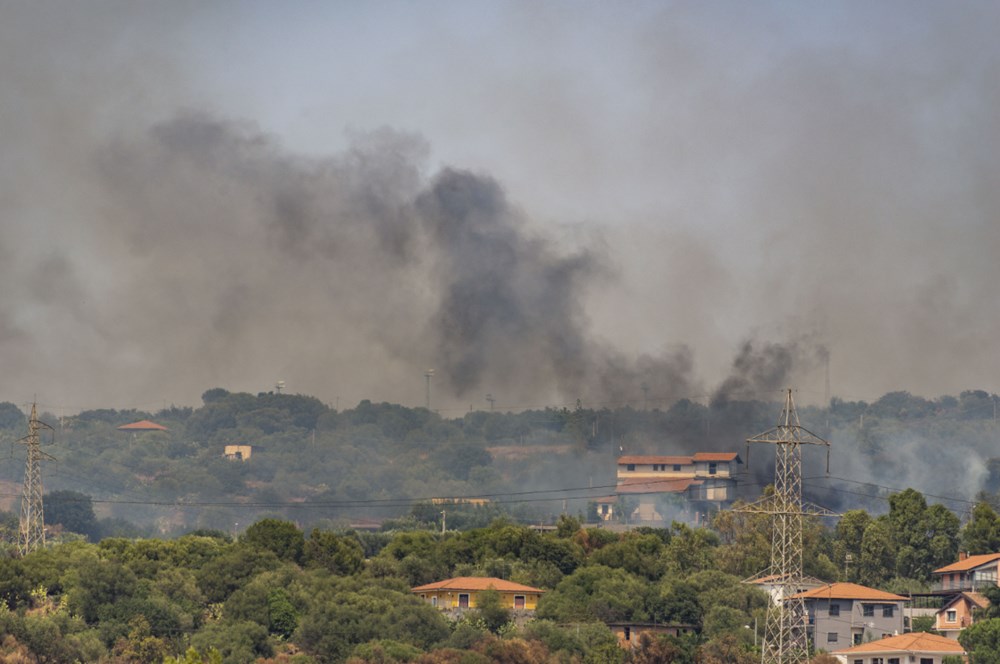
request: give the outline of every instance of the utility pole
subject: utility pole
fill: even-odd
[[[785,404],[776,427],[747,439],[747,463],[749,467],[749,452],[751,443],[775,444],[775,471],[774,494],[749,505],[741,511],[770,514],[772,523],[772,541],[770,567],[765,574],[773,577],[779,594],[776,605],[769,607],[766,619],[762,649],[761,664],[800,664],[809,661],[805,603],[801,597],[794,597],[800,592],[803,573],[803,517],[807,515],[834,515],[828,510],[802,504],[801,451],[803,445],[826,446],[828,473],[830,444],[801,426],[795,407],[791,389],[786,392]]]
[[[50,426],[41,422],[37,418],[36,404],[33,403],[29,420],[29,434],[18,441],[27,446],[27,457],[22,497],[18,544],[19,553],[24,556],[39,548],[44,547],[45,541],[44,526],[43,489],[41,473],[41,460],[45,458],[53,460],[51,456],[41,451],[40,447],[39,430],[44,428],[51,430]]]
[[[490,411],[493,412],[495,399],[491,393],[488,393],[485,397],[486,401],[490,404]]]
[[[424,374],[426,381],[426,407],[429,411],[431,407],[431,380],[434,374],[434,369],[428,369]]]

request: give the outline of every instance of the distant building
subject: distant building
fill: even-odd
[[[251,457],[252,451],[252,446],[248,445],[226,445],[224,449],[224,457],[229,460],[246,461]]]
[[[966,657],[966,652],[957,641],[941,636],[924,632],[913,632],[892,636],[847,648],[832,650],[831,654],[843,664],[940,664],[945,656]]]
[[[716,510],[731,503],[736,497],[736,473],[742,461],[737,453],[713,453],[699,452],[692,456],[653,456],[625,455],[618,458],[616,496],[626,498],[618,504],[632,499],[637,502],[626,517],[630,520],[655,522],[666,520],[659,510],[660,498],[671,495],[678,496],[693,504],[696,510]]]
[[[616,515],[615,508],[617,501],[617,496],[608,496],[593,499],[596,515],[599,521],[610,521],[614,519]]]
[[[619,645],[623,648],[631,650],[639,647],[642,638],[645,634],[654,639],[660,636],[667,635],[676,637],[682,634],[696,631],[698,627],[688,624],[673,624],[638,622],[621,622],[619,623],[606,623],[618,639]]]
[[[502,606],[517,611],[533,612],[537,606],[538,600],[544,592],[543,590],[493,577],[458,577],[412,588],[413,592],[436,608],[443,610],[463,610],[476,608],[481,593],[490,589],[495,590],[500,594]]]

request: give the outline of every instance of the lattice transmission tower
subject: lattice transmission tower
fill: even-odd
[[[809,653],[804,599],[794,596],[802,589],[803,569],[803,517],[807,515],[834,516],[834,512],[803,503],[801,469],[803,445],[818,445],[827,447],[827,472],[829,472],[829,443],[800,425],[791,389],[786,392],[785,404],[776,427],[747,439],[747,456],[749,465],[749,449],[751,443],[764,443],[776,445],[774,494],[747,506],[742,511],[770,514],[772,524],[772,540],[770,566],[764,574],[776,588],[777,603],[769,608],[766,620],[761,660],[763,664],[795,664],[809,661]]]
[[[22,557],[45,545],[44,523],[43,488],[41,473],[41,462],[43,458],[54,459],[41,450],[39,430],[52,428],[37,418],[36,406],[33,402],[29,421],[29,434],[18,441],[26,445],[27,457],[22,495],[18,548]]]

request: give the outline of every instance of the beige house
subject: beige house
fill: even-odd
[[[226,459],[233,460],[246,461],[251,457],[252,451],[252,446],[248,445],[226,445],[224,449],[224,455]]]
[[[944,636],[956,640],[961,631],[974,623],[974,610],[989,607],[989,600],[981,593],[971,592],[961,592],[949,599],[935,615],[935,629]]]
[[[504,607],[518,611],[532,612],[536,609],[539,598],[544,592],[543,590],[493,577],[459,577],[411,588],[412,592],[432,605],[442,610],[460,610],[476,608],[479,596],[483,592],[491,589],[497,591],[501,597],[501,602]]]
[[[843,664],[940,664],[945,656],[966,656],[965,651],[957,641],[945,637],[924,632],[910,632],[830,652]]]

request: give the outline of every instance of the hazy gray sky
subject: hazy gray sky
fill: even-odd
[[[823,398],[822,347],[829,351],[833,394],[867,400],[900,388],[931,397],[970,388],[996,390],[1000,353],[996,353],[1000,121],[996,3],[601,2],[66,2],[0,2],[0,280],[1,399],[65,409],[193,404],[207,387],[259,392],[284,379],[290,389],[348,407],[363,398],[422,405],[425,368],[435,367],[434,404],[454,415],[494,393],[500,406],[641,401],[644,381],[657,401],[713,393],[733,371],[762,396],[788,382],[807,400]],[[786,363],[759,372],[749,360]]]

